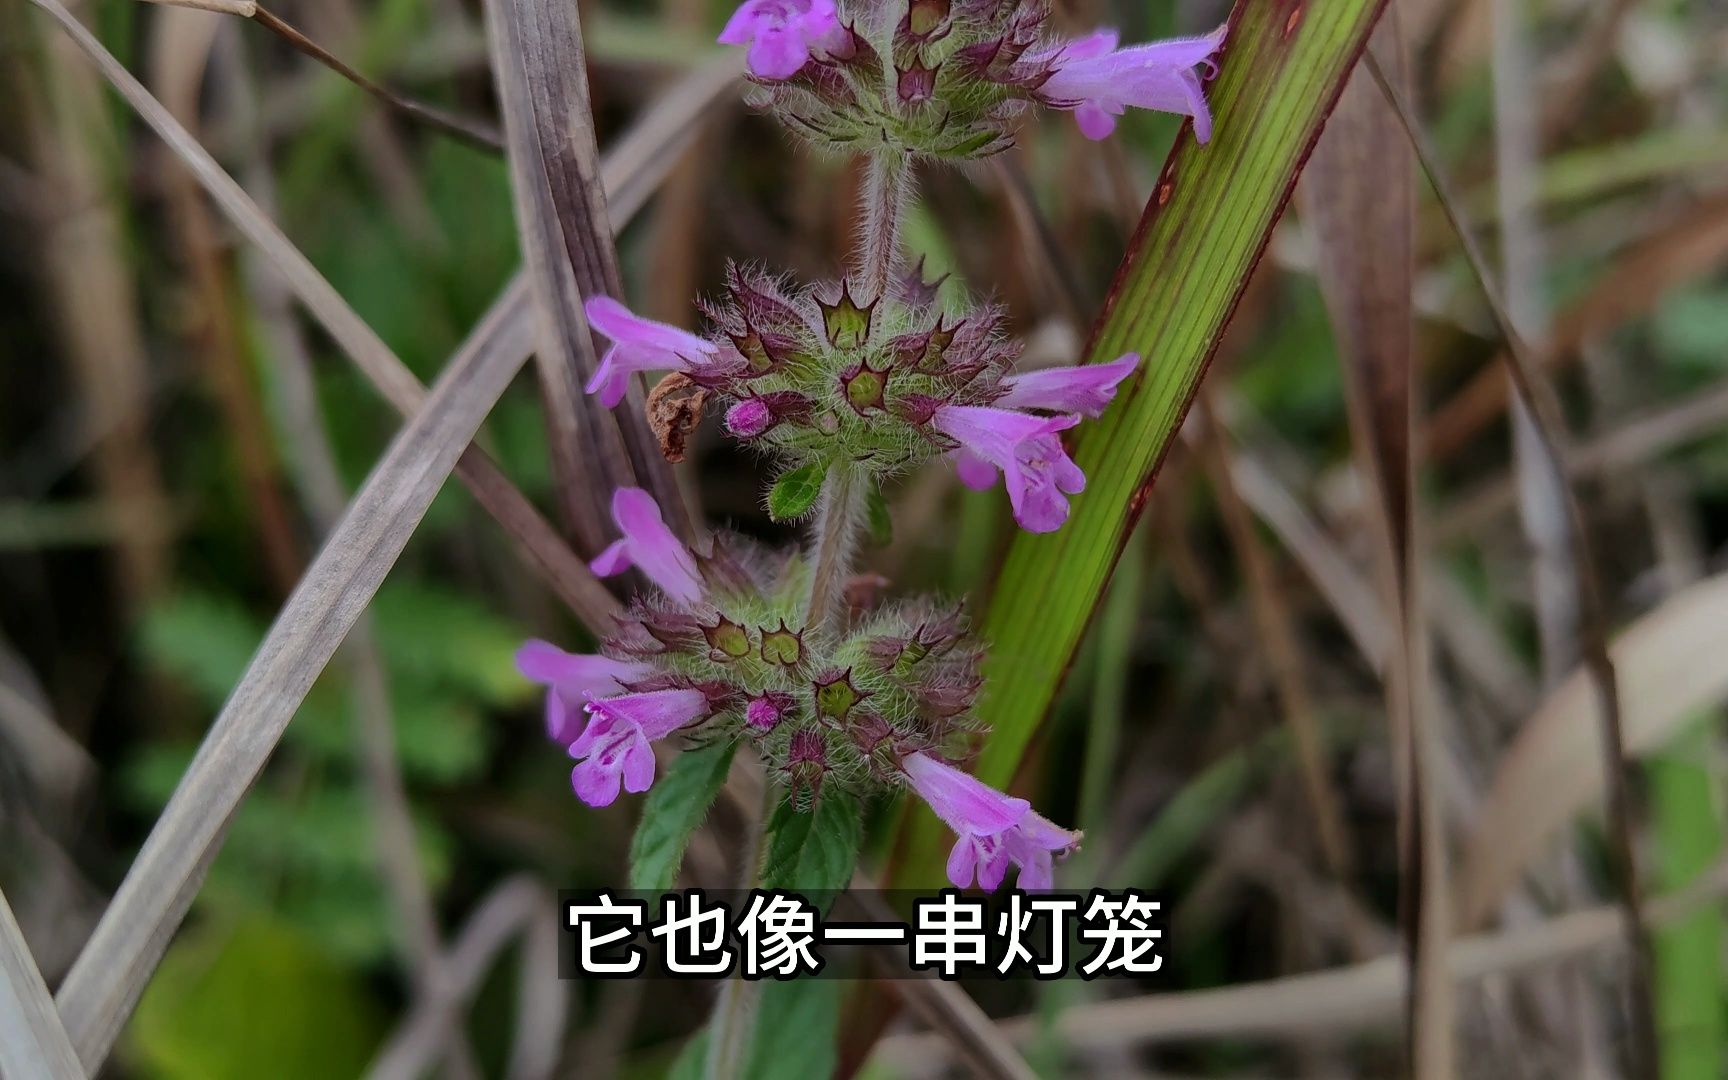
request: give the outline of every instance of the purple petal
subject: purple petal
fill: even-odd
[[[797,73],[810,58],[809,46],[802,36],[790,30],[776,27],[758,32],[748,51],[747,60],[751,72],[762,78],[772,80],[784,80]]]
[[[718,347],[702,338],[678,327],[638,316],[612,297],[600,295],[588,299],[584,305],[584,312],[592,328],[620,345],[634,345],[673,355],[659,362],[666,363],[678,357],[708,356],[717,353]]]
[[[764,20],[763,5],[757,0],[747,0],[731,16],[716,41],[721,44],[738,45],[745,44],[754,34],[759,24]]]
[[[544,714],[547,734],[552,741],[568,746],[579,738],[583,731],[585,714],[581,708],[574,708],[554,689],[549,689],[545,696]]]
[[[902,765],[915,791],[956,834],[984,836],[995,834],[1011,827],[1030,810],[1029,802],[995,790],[975,778],[924,753],[907,755]]]
[[[1082,833],[1061,828],[1034,811],[1027,814],[1016,826],[1012,842],[1023,845],[1031,849],[1049,851],[1067,851],[1077,846],[1082,838]]]
[[[1116,119],[1100,105],[1094,102],[1088,101],[1075,110],[1075,119],[1084,136],[1093,141],[1100,141],[1106,138],[1113,132],[1116,125]]]
[[[638,488],[620,488],[614,494],[612,505],[614,519],[625,536],[629,560],[671,597],[685,603],[696,603],[704,592],[696,565],[688,550],[664,523],[659,507],[648,493]]]
[[[1067,43],[1062,49],[1056,61],[1060,64],[1089,59],[1107,54],[1116,49],[1119,42],[1119,32],[1113,28],[1101,28],[1091,34]]]
[[[1054,883],[1053,861],[1048,853],[1038,853],[1021,864],[1021,869],[1017,883],[1019,888],[1026,891],[1045,891],[1051,889]]]
[[[579,702],[591,695],[603,696],[623,691],[622,682],[644,678],[650,670],[644,664],[616,660],[600,655],[570,653],[542,640],[530,640],[517,650],[515,658],[518,669],[524,676],[535,682],[560,688],[570,700]]]
[[[616,800],[620,786],[620,772],[616,767],[609,768],[600,762],[589,760],[580,762],[572,769],[572,786],[578,798],[587,805],[597,808],[608,806]]]
[[[590,718],[584,730],[568,747],[567,752],[571,758],[580,758],[594,756],[603,751],[606,744],[617,736],[620,725],[618,718],[590,707],[585,710]]]
[[[999,470],[993,465],[962,447],[951,455],[958,477],[963,484],[971,490],[982,491],[988,490],[995,485],[999,477]]]
[[[1139,361],[1139,353],[1130,352],[1110,363],[1054,368],[1011,375],[1002,381],[1008,390],[994,405],[1001,408],[1036,409],[1098,417],[1113,399],[1119,385],[1133,370]]]
[[[698,690],[668,689],[594,699],[588,706],[591,713],[612,718],[637,730],[649,740],[659,739],[705,715],[710,710],[706,696]]]
[[[625,751],[622,763],[623,781],[624,789],[632,793],[641,793],[647,791],[651,786],[655,777],[655,760],[653,752],[647,740],[642,738],[635,738],[630,742]]]
[[[956,888],[965,889],[972,885],[975,877],[977,857],[977,848],[972,838],[968,835],[961,835],[951,850],[946,866],[947,877]]]
[[[620,540],[612,543],[588,564],[592,572],[598,577],[611,577],[628,570],[633,564],[630,554],[628,541]]]
[[[984,856],[978,867],[978,884],[985,892],[994,892],[1001,884],[1005,877],[1010,860],[1010,853],[1006,846],[999,843],[990,846],[983,852]]]

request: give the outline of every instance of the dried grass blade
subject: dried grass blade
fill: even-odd
[[[1728,192],[1719,192],[1702,200],[1677,219],[1612,260],[1610,268],[1575,301],[1557,315],[1544,348],[1535,354],[1534,361],[1543,368],[1555,367],[1576,357],[1581,346],[1644,314],[1677,285],[1712,272],[1728,261]],[[1463,449],[1506,408],[1510,395],[1499,357],[1432,413],[1422,435],[1426,454],[1434,458],[1449,458]]]
[[[1580,670],[1559,685],[1524,723],[1484,798],[1475,832],[1464,847],[1459,895],[1461,923],[1469,925],[1488,917],[1547,838],[1603,794],[1603,763],[1595,744],[1597,704],[1587,672]],[[1728,574],[1691,584],[1632,625],[1616,639],[1611,651],[1625,694],[1625,736],[1628,752],[1642,754],[1657,749],[1702,710],[1728,698],[1728,664],[1721,663],[1722,627],[1728,624]]]
[[[1354,869],[1340,799],[1331,778],[1298,633],[1288,603],[1276,580],[1276,572],[1250,513],[1233,480],[1232,455],[1208,393],[1200,398],[1205,420],[1201,450],[1229,544],[1240,567],[1260,648],[1264,652],[1280,710],[1292,735],[1304,790],[1326,867],[1339,882],[1347,882]]]
[[[1216,988],[1135,996],[1068,1011],[1056,1022],[1059,1033],[1075,1047],[1106,1049],[1160,1042],[1214,1038],[1290,1038],[1308,1040],[1329,1034],[1340,1036],[1375,1030],[1397,1017],[1405,970],[1399,957],[1387,955],[1352,966]],[[1605,906],[1562,915],[1536,925],[1457,939],[1449,945],[1449,973],[1458,984],[1534,968],[1623,943],[1615,908]],[[1728,863],[1704,874],[1687,888],[1651,903],[1651,919],[1658,925],[1677,921],[1728,893]],[[927,1066],[947,1049],[935,1035],[900,1036],[884,1044],[876,1062],[884,1066]],[[1027,1041],[1043,1032],[1043,1018],[1034,1016],[1000,1022],[1001,1033],[1017,1042]]]
[[[1570,584],[1579,612],[1578,630],[1582,667],[1588,674],[1599,704],[1600,753],[1606,766],[1609,848],[1631,959],[1629,987],[1635,1067],[1644,1076],[1659,1073],[1659,1043],[1655,1029],[1649,936],[1643,920],[1641,891],[1632,836],[1632,811],[1623,721],[1624,707],[1608,639],[1608,629],[1591,537],[1575,496],[1564,478],[1569,472],[1565,424],[1551,387],[1533,360],[1501,298],[1473,230],[1464,219],[1453,186],[1420,128],[1404,93],[1368,54],[1366,64],[1396,114],[1456,236],[1485,301],[1505,341],[1507,372],[1529,421],[1525,430],[1562,477],[1552,493],[1562,505],[1569,559],[1576,579]]]
[[[171,147],[240,232],[265,252],[303,304],[398,412],[412,416],[426,390],[385,344],[195,139],[55,0],[31,0],[55,19],[153,130]],[[731,58],[694,71],[675,84],[620,142],[601,167],[611,206],[613,227],[619,228],[640,209],[674,163],[676,149],[691,136],[698,120],[736,79],[739,68]],[[465,456],[457,472],[481,504],[514,539],[524,559],[593,630],[607,632],[616,602],[559,534],[483,452],[476,449]],[[520,275],[503,292],[486,319],[507,307],[526,319],[528,290]]]
[[[673,528],[688,539],[693,534],[674,476],[645,420],[642,382],[634,377],[619,410],[609,410],[582,390],[597,368],[603,345],[589,329],[581,304],[586,296],[623,294],[600,175],[578,6],[543,0],[490,0],[487,5],[492,62],[499,95],[519,227],[539,324],[537,367],[547,420],[553,471],[564,525],[584,553],[594,555],[610,539],[609,508],[613,488],[638,485],[652,492]]]
[[[0,1076],[52,1080],[81,1080],[86,1076],[19,926],[4,895],[0,893]]]
[[[1414,164],[1396,115],[1365,70],[1358,69],[1348,82],[1308,163],[1298,199],[1316,237],[1318,277],[1341,355],[1355,458],[1373,494],[1367,509],[1375,542],[1376,578],[1394,635],[1382,674],[1397,781],[1401,927],[1406,957],[1413,970],[1407,1012],[1412,1068],[1415,1076],[1444,1077],[1454,1074],[1452,984],[1444,969],[1449,931],[1446,845],[1427,748],[1434,738],[1431,713],[1421,707],[1428,654],[1416,562],[1413,438],[1415,428],[1413,291],[1415,228]],[[1367,47],[1402,86],[1409,85],[1408,62],[1396,5],[1389,5]]]
[[[236,811],[308,690],[363,611],[488,413],[526,359],[531,347],[529,328],[507,305],[482,322],[448,365],[418,414],[400,431],[287,602],[211,729],[57,996],[61,1016],[85,1066],[93,1072],[101,1065],[167,944],[186,913]]]

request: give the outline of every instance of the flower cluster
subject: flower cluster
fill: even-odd
[[[590,323],[613,341],[588,389],[612,405],[622,397],[624,381],[633,371],[674,370],[726,401],[726,428],[733,436],[775,457],[783,470],[848,468],[878,479],[910,470],[936,456],[950,455],[967,485],[984,489],[1003,476],[1017,520],[1031,532],[1060,528],[1068,514],[1067,496],[1083,490],[1084,477],[1064,450],[1059,434],[1085,417],[1097,417],[1139,360],[1132,352],[1110,363],[1013,373],[1017,348],[1002,332],[1002,312],[989,306],[951,317],[934,302],[935,289],[916,272],[862,304],[850,279],[794,293],[765,275],[732,266],[724,299],[704,307],[715,332],[709,339],[629,314],[616,301],[603,297],[588,301]]]
[[[921,751],[967,754],[981,653],[958,609],[914,602],[860,613],[844,624],[807,625],[804,613],[809,571],[802,555],[768,551],[741,537],[718,533],[705,554],[696,555],[670,532],[651,496],[638,489],[621,489],[614,496],[613,513],[623,536],[593,563],[597,573],[612,574],[634,566],[656,587],[652,594],[635,598],[597,655],[572,655],[542,641],[528,642],[517,655],[523,674],[547,686],[547,733],[579,759],[572,781],[578,796],[595,807],[612,803],[620,789],[642,792],[654,778],[650,743],[681,730],[698,743],[747,738],[805,805],[830,783],[863,793],[895,784],[903,757]]]
[[[1211,124],[1198,69],[1212,72],[1211,58],[1223,44],[1223,28],[1201,37],[1118,48],[1116,32],[1107,29],[1069,42],[1048,35],[1048,0],[910,0],[899,7],[852,2],[843,9],[832,0],[746,0],[719,35],[721,43],[747,46],[748,67],[758,87],[757,102],[815,144],[831,150],[966,159],[997,153],[1009,146],[1008,122],[1033,104],[1073,111],[1083,133],[1096,140],[1108,135],[1127,106],[1192,116],[1197,140],[1207,142]]]
[[[943,760],[969,753],[981,652],[958,609],[915,603],[862,613],[843,627],[804,625],[802,610],[807,571],[801,556],[767,552],[739,537],[716,535],[707,554],[697,556],[670,532],[651,496],[638,489],[622,489],[614,496],[613,513],[623,536],[594,562],[596,573],[613,574],[635,566],[656,586],[652,594],[636,598],[598,655],[571,654],[543,641],[530,641],[519,650],[516,663],[525,676],[546,686],[546,733],[577,759],[571,783],[579,799],[595,807],[610,805],[621,791],[646,792],[656,777],[653,743],[680,732],[694,745],[748,739],[804,809],[830,785],[866,794],[908,785],[960,835],[949,869],[956,883],[997,887],[1010,860],[1020,866],[1025,887],[1049,888],[1052,854],[1072,848],[1079,839],[1032,813],[1027,802],[995,792]]]

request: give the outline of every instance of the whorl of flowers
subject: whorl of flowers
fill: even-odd
[[[643,700],[671,707],[664,730],[643,730],[648,742],[680,730],[695,744],[746,738],[805,805],[829,784],[868,794],[895,785],[904,755],[927,750],[966,757],[982,654],[959,608],[912,601],[810,626],[805,613],[810,568],[802,554],[770,550],[737,535],[716,533],[706,554],[695,555],[665,528],[651,496],[637,488],[616,493],[613,513],[625,535],[616,547],[628,556],[598,563],[600,570],[637,566],[656,589],[633,600],[597,656],[568,654],[545,642],[529,642],[517,656],[523,672],[548,687],[548,734],[582,759],[572,774],[577,794],[592,805],[608,805],[617,795],[616,773],[631,791],[629,769],[605,757],[606,738],[589,738],[597,722],[620,728],[616,716],[639,717]]]
[[[757,104],[812,143],[835,152],[908,154],[968,160],[1000,152],[1010,144],[1009,121],[1032,104],[1075,111],[1082,131],[1093,139],[1106,137],[1127,105],[1193,116],[1199,142],[1210,138],[1210,119],[1196,68],[1211,70],[1210,58],[1222,44],[1223,27],[1208,36],[1116,49],[1117,33],[1107,29],[1076,40],[1055,39],[1048,30],[1048,0],[911,0],[898,6],[829,0],[746,0],[722,31],[719,42],[745,46]]]
[[[1011,369],[1019,349],[1003,332],[1003,313],[991,305],[953,316],[934,302],[935,289],[915,270],[880,295],[859,299],[862,287],[849,278],[793,293],[766,275],[731,266],[724,298],[703,307],[715,331],[708,339],[615,311],[620,305],[606,297],[589,301],[591,323],[615,341],[589,390],[604,394],[627,371],[671,368],[723,399],[728,433],[775,458],[784,473],[807,466],[850,469],[877,480],[909,470],[939,456],[952,455],[969,485],[988,487],[999,473],[1005,478],[1017,520],[1028,530],[1042,532],[1060,527],[1068,513],[1067,496],[1083,490],[1084,477],[1067,456],[1058,435],[1084,416],[1097,417],[1139,358],[1129,353],[1112,363],[1016,374]],[[685,339],[679,352],[666,347],[674,333]]]

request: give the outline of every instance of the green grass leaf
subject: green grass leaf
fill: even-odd
[[[727,776],[737,743],[729,743],[686,752],[678,756],[647,796],[629,854],[631,888],[660,893],[671,888],[691,837],[706,815]]]
[[[1725,979],[1720,959],[1725,930],[1720,906],[1711,904],[1654,933],[1655,984],[1663,1080],[1703,1080],[1722,1076],[1728,1059],[1728,1017],[1723,1008]],[[1723,843],[1712,764],[1713,716],[1705,712],[1692,730],[1676,739],[1673,749],[1650,760],[1652,825],[1656,835],[1657,873],[1661,888],[1674,891],[1688,886],[1720,860]]]
[[[994,729],[976,766],[982,780],[1006,785],[1050,707],[1149,488],[1154,471],[1175,436],[1215,347],[1281,212],[1306,157],[1383,5],[1383,0],[1340,0],[1329,4],[1239,3],[1209,97],[1215,118],[1213,141],[1202,148],[1185,127],[1160,176],[1146,215],[1116,276],[1087,357],[1092,363],[1137,350],[1143,360],[1103,419],[1080,427],[1072,454],[1089,479],[1065,527],[1053,534],[1017,536],[1010,549],[981,632],[990,643],[983,713]],[[941,831],[929,816],[918,815],[899,883],[909,886],[936,884],[941,879]]]

